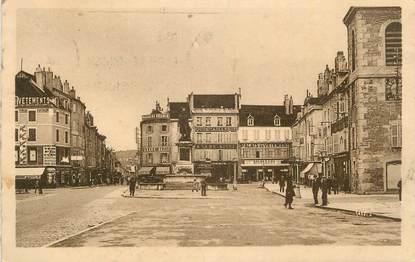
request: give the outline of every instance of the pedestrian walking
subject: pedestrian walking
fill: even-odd
[[[339,188],[339,187],[338,183],[337,178],[333,177],[332,184],[333,193],[336,194],[338,194]]]
[[[285,178],[282,174],[279,179],[280,192],[284,192],[285,184]]]
[[[34,193],[35,191],[35,195],[39,189],[39,179],[36,179],[34,185],[34,191],[35,189]]]
[[[38,190],[39,188],[39,194],[43,194],[43,188],[46,184],[46,174],[44,171],[41,176],[40,175]]]
[[[131,176],[129,182],[129,186],[130,196],[133,197],[134,197],[136,185],[136,180],[135,176]]]
[[[314,200],[314,204],[317,205],[318,203],[318,192],[320,188],[320,182],[321,178],[316,176],[314,176],[314,178],[312,182],[312,191]]]
[[[24,182],[24,189],[25,193],[28,193],[29,191],[29,178],[27,177],[25,177]]]
[[[199,188],[199,183],[195,178],[193,182],[192,192],[194,192],[194,191],[198,192]]]
[[[327,186],[328,194],[331,194],[332,188],[333,182],[332,184],[332,179],[333,178],[329,177],[327,179]]]
[[[207,184],[205,180],[204,179],[200,182],[201,186],[201,196],[206,196],[206,194]]]
[[[399,192],[399,201],[403,200],[402,199],[402,183],[401,179],[400,179],[397,185]]]
[[[322,199],[322,206],[326,206],[328,203],[328,184],[326,176],[325,178],[324,176],[321,180]]]
[[[295,196],[294,187],[292,180],[293,179],[287,179],[286,193],[284,206],[287,208],[288,205],[288,209],[293,209],[292,205],[294,196]]]

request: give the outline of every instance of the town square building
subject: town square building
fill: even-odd
[[[240,164],[242,168],[242,180],[247,181],[271,180],[282,175],[288,176],[289,166],[287,161],[290,157],[292,148],[292,135],[291,126],[295,120],[297,112],[301,109],[298,105],[293,106],[293,100],[286,95],[284,98],[284,105],[241,105],[239,116],[239,128],[238,132],[240,153]]]
[[[396,189],[401,176],[402,124],[402,85],[401,76],[402,54],[402,40],[401,7],[351,7],[342,21],[347,26],[348,66],[350,71],[348,88],[350,97],[349,110],[349,122],[351,138],[351,150],[350,148],[352,183],[353,191],[357,193],[386,191]]]
[[[240,94],[195,94],[191,93],[188,98],[192,121],[192,131],[191,133],[193,146],[192,157],[192,161],[194,165],[194,173],[200,174],[205,171],[207,166],[211,168],[211,174],[212,180],[218,181],[231,180],[238,174],[238,132],[239,118]]]

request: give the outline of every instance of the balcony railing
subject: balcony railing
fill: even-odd
[[[331,125],[331,134],[333,134],[342,130],[348,127],[348,116],[346,116],[338,120],[332,124]]]

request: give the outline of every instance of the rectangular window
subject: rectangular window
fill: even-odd
[[[205,122],[206,126],[211,126],[211,117],[206,117]]]
[[[168,153],[162,153],[160,154],[161,162],[162,163],[168,163],[169,161],[168,157]]]
[[[391,146],[394,147],[402,147],[402,142],[401,125],[398,123],[393,123],[395,124],[391,124]]]
[[[60,118],[59,116],[59,112],[56,112],[56,122],[59,122]]]
[[[284,129],[284,134],[285,140],[289,140],[290,138],[290,132],[287,128],[285,131]]]
[[[266,140],[270,140],[271,138],[271,130],[266,130],[265,132]]]
[[[280,130],[275,130],[274,132],[275,140],[279,141],[280,139]]]
[[[152,137],[148,137],[147,140],[147,147],[152,147]]]
[[[75,112],[76,112],[76,105],[74,102],[72,105],[72,111]]]
[[[29,122],[35,122],[36,120],[36,111],[34,110],[30,110],[28,111],[29,117]]]
[[[147,130],[146,128],[147,133],[152,133],[153,131],[153,127],[151,126],[147,126]]]
[[[254,130],[254,138],[255,140],[259,140],[260,138],[260,130]]]
[[[65,143],[69,143],[69,136],[67,131],[65,131]]]
[[[202,117],[196,117],[196,125],[198,126],[202,126]]]
[[[18,122],[19,120],[19,111],[17,110],[15,110],[15,122]]]
[[[232,126],[232,118],[230,117],[226,117],[226,126]]]
[[[197,143],[202,143],[202,133],[197,133],[196,135],[196,139]]]
[[[257,150],[256,153],[256,158],[260,158],[260,151]]]
[[[217,133],[218,137],[217,142],[220,143],[224,142],[223,141],[223,134],[220,132]]]
[[[34,162],[37,161],[37,153],[36,149],[29,149],[29,160],[30,162]]]
[[[16,142],[19,141],[19,137],[18,139],[19,134],[18,129],[15,129],[15,140]]]
[[[217,160],[222,161],[223,159],[223,151],[221,150],[219,150],[219,159]]]
[[[355,139],[355,129],[353,126],[352,131],[352,149],[355,149],[356,148]]]
[[[69,115],[67,114],[65,114],[65,124],[68,124],[69,122]]]
[[[206,143],[210,143],[211,141],[211,133],[206,133]]]
[[[147,155],[147,160],[148,164],[153,164],[153,155],[154,154],[150,153]]]
[[[162,133],[163,132],[167,132],[167,125],[162,125],[161,128]]]
[[[163,146],[167,146],[168,144],[168,137],[166,136],[161,136],[161,145]]]
[[[218,117],[217,120],[217,126],[223,126],[223,118],[222,117]]]
[[[242,133],[242,139],[246,141],[247,139],[248,141],[248,130],[243,130]]]
[[[29,130],[29,136],[28,141],[36,141],[37,137],[36,136],[36,129],[32,128],[27,129]]]

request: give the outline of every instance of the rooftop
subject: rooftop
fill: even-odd
[[[295,121],[297,113],[301,110],[301,105],[293,105],[293,114],[285,114],[285,107],[281,105],[241,105],[239,121],[240,126],[247,126],[247,120],[250,115],[254,118],[254,126],[274,126],[274,117],[277,115],[280,119],[280,126],[284,127],[288,127],[292,125]]]
[[[236,107],[236,98],[235,94],[227,94],[203,95],[199,94],[197,95],[193,95],[193,107],[196,108],[220,108],[235,109]]]

